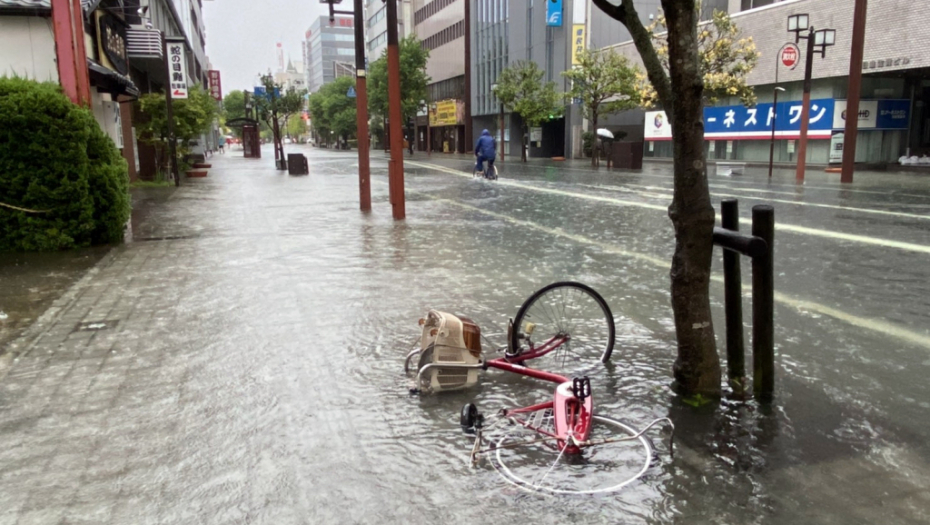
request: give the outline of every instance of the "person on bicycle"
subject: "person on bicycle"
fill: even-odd
[[[475,154],[477,158],[476,170],[476,174],[483,174],[483,165],[484,161],[488,161],[488,172],[493,174],[493,167],[496,154],[496,142],[487,129],[484,129],[476,144],[475,150]]]

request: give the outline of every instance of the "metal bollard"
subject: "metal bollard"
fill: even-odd
[[[735,388],[735,384],[739,384],[741,388],[745,387],[743,380],[745,376],[745,353],[742,315],[740,254],[734,251],[723,249],[723,259],[725,298],[726,335],[728,378],[731,385]],[[722,227],[727,230],[739,232],[738,200],[730,198],[722,200],[721,205]]]
[[[771,400],[774,393],[775,370],[774,363],[774,274],[773,263],[774,241],[774,208],[768,205],[757,205],[752,208],[752,235],[765,241],[766,247],[765,253],[753,258],[753,384],[755,396],[762,400]]]

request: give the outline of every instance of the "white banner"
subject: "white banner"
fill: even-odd
[[[672,136],[671,126],[664,111],[653,111],[645,113],[644,136],[645,140],[671,140]]]
[[[859,107],[859,112],[858,129],[874,129],[877,127],[878,107],[878,100],[861,100]],[[834,119],[833,128],[845,130],[846,122],[847,104],[847,100],[836,100],[834,110]]]
[[[188,99],[188,85],[186,67],[186,58],[185,43],[180,43],[171,42],[167,43],[170,76],[169,83],[172,98],[181,99]]]

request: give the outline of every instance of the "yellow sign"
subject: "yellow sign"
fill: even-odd
[[[579,55],[585,48],[585,24],[575,24],[573,27],[573,36],[572,59],[572,65],[579,65]]]
[[[434,102],[430,108],[429,120],[431,127],[450,126],[454,126],[459,123],[458,112],[458,105],[457,100],[453,99]]]

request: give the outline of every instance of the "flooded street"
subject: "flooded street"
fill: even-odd
[[[0,524],[67,523],[823,523],[925,523],[930,520],[930,258],[930,191],[920,175],[863,174],[849,190],[813,171],[805,188],[795,188],[786,172],[769,183],[760,170],[741,177],[709,177],[714,200],[739,197],[743,231],[749,232],[751,205],[770,202],[776,210],[775,287],[776,399],[771,407],[725,400],[718,406],[690,407],[668,390],[676,351],[667,277],[674,236],[665,210],[671,198],[671,165],[654,163],[638,174],[592,173],[582,164],[500,163],[500,182],[471,180],[468,159],[418,155],[406,164],[407,220],[394,222],[387,199],[387,158],[372,153],[373,213],[358,212],[357,154],[287,146],[310,157],[310,177],[295,177],[273,170],[270,147],[260,161],[244,160],[238,150],[214,158],[208,179],[187,180],[181,189],[146,189],[158,203],[134,218],[133,241],[110,251],[21,340],[16,359],[0,373]],[[611,362],[590,374],[598,412],[640,428],[656,418],[670,417],[676,425],[674,458],[668,455],[668,434],[653,432],[658,457],[642,479],[609,496],[569,497],[529,494],[507,484],[486,461],[472,469],[468,457],[472,442],[459,427],[459,410],[472,401],[485,413],[550,399],[553,389],[546,383],[490,370],[474,390],[430,396],[409,395],[403,359],[419,335],[418,321],[431,307],[471,317],[494,345],[505,346],[507,321],[536,289],[560,280],[581,281],[601,293],[614,313],[617,338]],[[720,354],[725,361],[722,281],[712,292]],[[750,283],[750,261],[743,259],[743,283]],[[744,320],[751,321],[751,299],[744,296]],[[719,247],[714,262],[717,277],[722,277]]]

